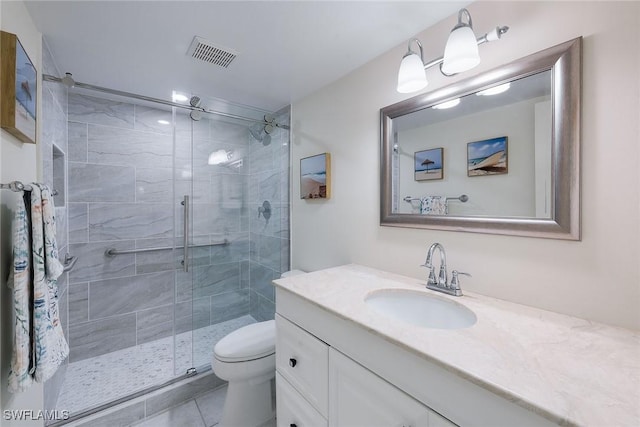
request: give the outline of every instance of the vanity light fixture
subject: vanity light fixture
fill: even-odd
[[[488,96],[500,94],[505,92],[510,89],[510,82],[506,83],[480,91],[475,94],[478,96]]]
[[[498,26],[489,32],[476,39],[473,29],[471,16],[467,9],[463,8],[458,12],[458,24],[451,30],[445,49],[444,56],[425,63],[423,59],[423,52],[422,45],[418,39],[414,38],[409,41],[407,53],[403,57],[398,74],[398,80],[397,91],[401,93],[409,93],[417,91],[427,86],[427,82],[425,70],[439,64],[441,73],[446,76],[451,76],[468,70],[478,65],[480,61],[478,50],[478,45],[500,39],[510,28],[506,26]],[[411,49],[411,42],[416,42],[420,51],[420,56]],[[467,22],[462,22],[466,18]]]
[[[397,91],[401,93],[409,93],[417,91],[427,86],[428,82],[426,76],[423,60],[423,47],[419,40],[414,38],[409,41],[408,46],[408,50],[402,60],[398,75]],[[419,48],[420,54],[419,58],[415,52],[411,50],[411,43],[415,41]]]
[[[463,72],[472,69],[480,63],[480,58],[476,38],[472,26],[472,19],[468,10],[463,8],[458,12],[458,23],[452,30],[448,38],[445,48],[442,66],[442,72],[446,74],[454,74]],[[465,15],[467,19],[467,23],[463,22]]]
[[[456,98],[451,100],[440,103],[432,106],[433,109],[447,109],[452,108],[456,106],[460,103],[460,98]]]

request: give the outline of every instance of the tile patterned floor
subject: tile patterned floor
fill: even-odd
[[[217,426],[221,419],[223,406],[227,391],[226,386],[203,395],[199,397],[140,422],[132,425],[135,427],[210,427]],[[276,420],[273,419],[260,427],[276,427]]]
[[[174,360],[174,338],[170,337],[69,364],[61,391],[56,406],[74,413],[103,404],[174,378],[174,372],[181,376],[190,367],[201,367],[210,364],[213,347],[220,339],[230,332],[240,327],[257,322],[251,315],[238,318],[178,335],[175,341],[176,352]]]

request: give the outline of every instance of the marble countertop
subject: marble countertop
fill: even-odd
[[[640,333],[467,292],[463,297],[454,297],[425,289],[424,281],[357,265],[346,265],[274,281],[275,285],[359,325],[393,343],[415,353],[472,382],[562,425],[609,426],[640,426]],[[437,295],[441,298],[450,299],[471,309],[477,315],[477,323],[469,328],[453,330],[431,329],[413,325],[381,315],[364,303],[365,297],[374,290],[391,288],[413,290]]]

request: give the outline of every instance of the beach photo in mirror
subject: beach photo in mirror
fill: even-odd
[[[468,176],[479,176],[504,174],[508,173],[508,154],[507,152],[508,138],[505,136],[468,143],[467,148],[467,166]]]
[[[414,157],[414,176],[416,181],[441,180],[444,176],[443,153],[443,148],[435,148],[422,151],[415,152]]]

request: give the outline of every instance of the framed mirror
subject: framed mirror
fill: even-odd
[[[575,240],[580,240],[580,133],[581,101],[581,37],[572,40],[446,87],[382,108],[380,114],[381,138],[381,225]]]

